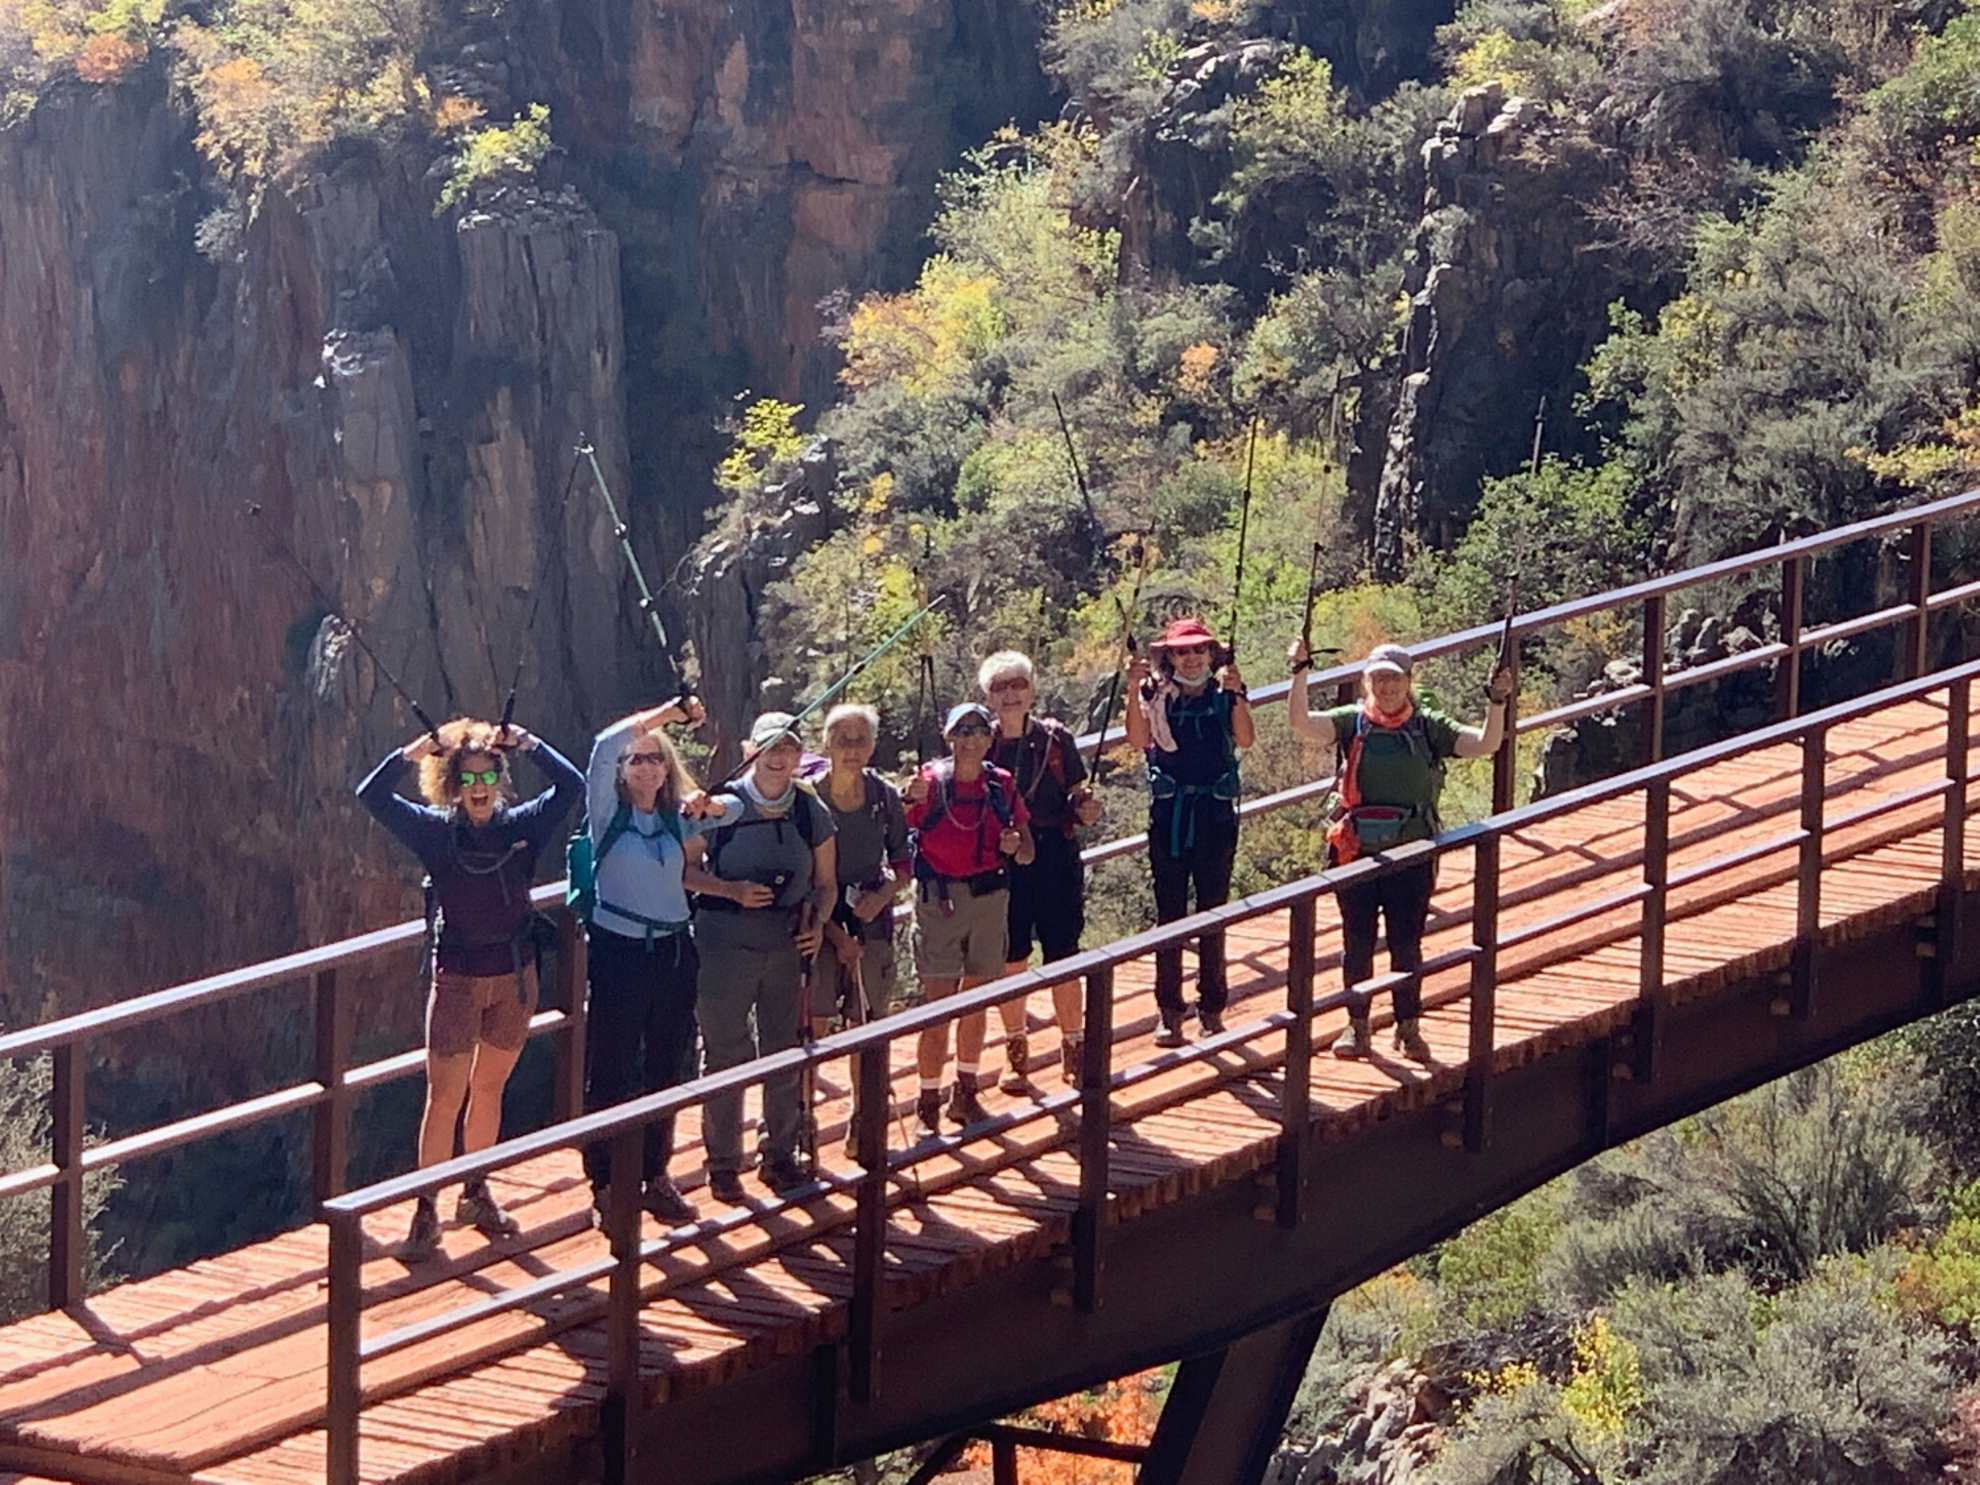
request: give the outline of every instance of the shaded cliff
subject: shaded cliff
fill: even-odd
[[[194,244],[222,198],[161,56],[107,87],[60,82],[0,135],[0,740],[0,1026],[19,1026],[416,913],[418,873],[354,804],[350,784],[416,724],[273,547],[289,543],[431,713],[496,712],[520,664],[518,717],[580,759],[595,727],[677,684],[675,664],[637,623],[631,582],[591,488],[565,489],[578,437],[590,436],[657,584],[701,529],[725,414],[742,390],[816,400],[832,385],[833,351],[818,340],[820,298],[911,279],[941,170],[1005,119],[1034,119],[1047,104],[1031,5],[962,0],[808,5],[697,3],[527,5],[452,36],[447,82],[503,119],[529,101],[547,100],[559,149],[530,185],[479,190],[461,210],[435,215],[440,142],[336,143],[294,180],[262,190],[224,251],[206,258]],[[301,999],[96,1047],[91,1114],[114,1127],[269,1086],[308,1048]],[[410,1045],[419,1029],[410,963],[380,964],[358,1016],[369,1046]],[[282,1220],[280,1134],[211,1157],[268,1190],[265,1221]],[[121,1261],[142,1266],[172,1253],[127,1249]],[[669,589],[669,631],[690,632]]]

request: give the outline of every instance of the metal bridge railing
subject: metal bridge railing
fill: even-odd
[[[352,1067],[353,996],[350,969],[418,943],[424,926],[416,920],[1,1036],[0,1059],[51,1056],[52,1147],[48,1161],[0,1174],[0,1199],[46,1189],[51,1192],[48,1288],[52,1306],[66,1306],[83,1298],[83,1182],[91,1172],[274,1118],[309,1110],[312,1120],[312,1189],[322,1202],[346,1187],[347,1131],[354,1102],[364,1091],[420,1071],[424,1053],[417,1049]],[[1930,617],[1980,594],[1980,581],[1931,592],[1930,558],[1934,528],[1980,512],[1980,490],[1520,616],[1513,623],[1514,636],[1528,638],[1601,612],[1641,607],[1644,679],[1637,685],[1519,718],[1494,762],[1493,808],[1502,812],[1513,803],[1518,736],[1632,703],[1645,705],[1644,762],[1660,757],[1665,699],[1676,689],[1777,662],[1777,714],[1790,719],[1799,711],[1800,658],[1811,647],[1883,627],[1903,628],[1902,670],[1915,676],[1926,663]],[[313,997],[313,1065],[309,1079],[93,1145],[85,1140],[85,1080],[91,1046],[107,1037],[297,983],[309,981]],[[1663,647],[1667,599],[1684,588],[1768,569],[1780,570],[1780,638],[1710,665],[1665,674]],[[1897,532],[1908,532],[1907,601],[1872,613],[1819,625],[1804,623],[1803,598],[1808,561],[1825,551]],[[557,1005],[534,1016],[531,1032],[554,1037],[556,1115],[568,1119],[581,1111],[584,1026],[582,935],[561,906],[562,883],[537,889],[534,900],[559,922]],[[1495,645],[1499,626],[1483,625],[1410,647],[1419,658],[1457,655]],[[1311,782],[1241,805],[1247,817],[1286,807],[1324,794],[1325,783]],[[1091,847],[1083,854],[1091,864],[1145,848],[1145,835],[1132,834]],[[1351,689],[1359,670],[1351,663],[1311,673],[1313,683]],[[1252,691],[1260,708],[1283,701],[1289,683],[1282,681]],[[1069,964],[1025,982],[1036,987],[1075,972]],[[1198,918],[1164,932],[1185,937],[1210,920]],[[1144,935],[1124,942],[1140,952],[1157,940]],[[1460,830],[1436,849],[1471,839]]]
[[[861,1108],[888,1109],[893,1044],[1054,982],[1084,980],[1086,1028],[1079,1085],[949,1136],[889,1149],[886,1119],[861,1119],[854,1173],[826,1173],[787,1204],[793,1209],[829,1190],[850,1188],[854,1204],[811,1212],[793,1242],[852,1225],[853,1258],[847,1346],[850,1396],[868,1399],[885,1315],[881,1285],[889,1206],[921,1197],[914,1166],[967,1144],[979,1171],[1064,1148],[1079,1166],[1068,1302],[1084,1311],[1096,1305],[1102,1280],[1115,1101],[1126,1089],[1278,1032],[1285,1038],[1273,1219],[1290,1228],[1303,1220],[1302,1152],[1313,1131],[1310,1102],[1314,1016],[1346,1004],[1346,991],[1315,995],[1317,904],[1340,887],[1455,852],[1473,853],[1469,942],[1424,963],[1414,978],[1468,966],[1468,985],[1431,1003],[1469,1002],[1462,1142],[1481,1150],[1489,1137],[1495,1055],[1502,841],[1592,804],[1639,794],[1645,803],[1639,882],[1598,904],[1523,930],[1522,938],[1633,905],[1635,921],[1599,932],[1590,942],[1641,938],[1641,972],[1631,1030],[1632,1077],[1654,1079],[1658,1020],[1665,1001],[1664,951],[1671,925],[1727,901],[1707,894],[1672,912],[1670,890],[1748,867],[1769,853],[1793,852],[1793,865],[1739,878],[1737,896],[1789,879],[1797,884],[1796,927],[1786,1015],[1809,1015],[1818,974],[1822,883],[1827,870],[1898,838],[1936,830],[1942,836],[1939,918],[1948,923],[1964,882],[1971,691],[1979,660],[1622,775],[1204,913],[827,1038],[327,1201],[322,1208],[329,1230],[327,1475],[332,1485],[351,1485],[358,1477],[358,1420],[363,1402],[419,1384],[424,1374],[413,1368],[366,1394],[364,1364],[555,1295],[566,1297],[555,1316],[539,1316],[533,1337],[603,1318],[607,1337],[606,1478],[629,1479],[638,1408],[639,1309],[681,1280],[647,1276],[645,1268],[683,1243],[704,1244],[731,1227],[762,1220],[760,1209],[701,1220],[649,1242],[639,1237],[638,1174],[644,1128],[710,1098],[844,1057],[853,1059]],[[387,1207],[595,1140],[609,1142],[612,1163],[605,1228],[611,1253],[373,1336],[363,1335],[363,1218]],[[1177,1051],[1114,1067],[1116,969],[1211,928],[1227,928],[1283,911],[1290,918],[1284,1004]],[[1673,781],[1731,759],[1786,743],[1800,746],[1803,760],[1792,825],[1754,846],[1671,873],[1670,802]],[[1867,786],[1861,777],[1830,788],[1827,739],[1835,726],[1944,693],[1943,777],[1830,817],[1828,802]],[[982,1144],[1039,1115],[1073,1115],[1046,1144],[985,1154]],[[1829,849],[1829,836],[1934,799],[1942,802],[1935,821],[1907,821]],[[474,1344],[452,1344],[437,1365],[452,1372],[479,1358]],[[588,1302],[571,1297],[601,1279],[609,1292]],[[1391,988],[1413,976],[1388,974],[1359,988]],[[488,1355],[516,1348],[513,1334],[488,1342]],[[719,1257],[695,1270],[696,1281],[724,1266]]]

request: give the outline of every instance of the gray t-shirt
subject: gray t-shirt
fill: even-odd
[[[706,863],[713,874],[730,881],[758,881],[770,886],[780,876],[784,881],[772,906],[746,910],[723,899],[700,899],[693,916],[697,941],[710,945],[771,951],[793,947],[799,908],[812,891],[813,848],[836,833],[831,813],[806,786],[794,785],[798,795],[787,810],[768,815],[740,791],[722,793],[716,797],[727,807],[716,828],[709,830]],[[795,817],[798,810],[808,811],[810,822],[808,842]]]
[[[816,783],[819,798],[828,806],[837,827],[836,868],[839,888],[871,888],[879,884],[883,868],[890,863],[908,864],[908,828],[899,789],[870,770],[863,775],[863,800],[850,811],[841,812],[831,796],[829,784],[822,776]]]

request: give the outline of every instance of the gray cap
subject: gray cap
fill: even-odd
[[[752,755],[774,745],[785,737],[802,746],[802,741],[796,718],[788,712],[772,711],[760,715],[753,723],[744,750]]]
[[[1390,672],[1407,677],[1413,673],[1413,657],[1407,649],[1398,644],[1386,643],[1372,648],[1363,662],[1364,673]]]

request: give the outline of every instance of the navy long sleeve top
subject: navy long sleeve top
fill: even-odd
[[[357,786],[357,795],[373,816],[418,857],[432,881],[440,908],[441,928],[436,957],[441,969],[476,976],[505,975],[517,965],[515,937],[529,909],[529,897],[540,853],[584,791],[584,775],[540,738],[528,755],[551,781],[550,788],[515,806],[499,805],[486,825],[474,826],[457,810],[443,810],[405,798],[396,789],[415,767],[395,749]]]

